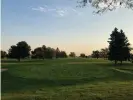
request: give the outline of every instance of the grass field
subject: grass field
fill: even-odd
[[[65,59],[43,60],[35,60],[23,61],[19,62],[12,60],[3,60],[2,63],[2,68],[7,68],[8,70],[1,73],[2,80],[1,81],[1,86],[2,90],[1,92],[2,100],[133,100],[133,64],[125,62],[122,66],[118,65],[119,66],[115,66],[113,63],[106,60],[98,59],[86,59],[77,58],[73,59]]]

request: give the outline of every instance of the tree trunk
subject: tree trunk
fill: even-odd
[[[115,66],[117,64],[117,60],[115,60]]]
[[[20,58],[18,58],[19,63],[20,62]]]
[[[122,64],[122,59],[121,61],[121,66]]]

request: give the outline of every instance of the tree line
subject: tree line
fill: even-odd
[[[116,65],[119,61],[122,64],[123,61],[129,61],[133,62],[133,54],[131,54],[132,47],[131,49],[130,44],[127,37],[126,36],[123,30],[118,31],[118,30],[119,29],[115,28],[110,35],[109,42],[108,40],[109,45],[108,48],[103,48],[100,50],[94,50],[90,56],[88,56],[83,53],[81,53],[79,57],[86,58],[92,57],[93,58],[102,58],[110,60],[115,62]],[[16,45],[12,45],[8,51],[8,53],[4,52],[6,51],[1,51],[1,58],[7,57],[8,58],[14,58],[20,61],[20,59],[28,58],[37,59],[44,59],[61,58],[65,58],[69,56],[70,57],[76,57],[76,56],[75,52],[71,52],[69,53],[71,54],[67,55],[66,51],[63,51],[58,48],[58,47],[55,49],[51,47],[47,47],[44,45],[43,45],[40,47],[38,47],[33,50],[31,50],[31,47],[24,41],[20,41],[22,42],[18,42]]]
[[[92,55],[91,53],[92,58],[98,58],[96,59],[101,58],[107,59],[108,58],[108,54],[109,50],[108,48],[101,48],[103,49],[99,50],[92,51]]]
[[[40,47],[38,47],[33,50],[31,50],[31,47],[26,43],[28,42],[22,41],[20,43],[19,41],[16,45],[12,45],[8,51],[8,53],[6,53],[6,52],[2,50],[1,53],[1,58],[5,58],[5,57],[9,58],[13,58],[18,60],[19,62],[21,58],[22,59],[26,58],[39,59],[45,59],[60,58],[66,58],[67,56],[66,52],[64,51],[60,51],[58,47],[56,48],[58,49],[50,48],[52,47],[47,47],[44,45],[43,45]]]

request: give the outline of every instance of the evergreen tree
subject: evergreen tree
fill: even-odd
[[[122,61],[124,61],[129,60],[130,56],[130,46],[129,48],[130,45],[126,36],[125,37],[125,32],[124,34],[123,30],[119,30],[121,31],[119,33],[117,28],[116,27],[110,36],[108,43],[109,41],[109,48],[108,59],[112,61],[116,61],[115,62],[116,65],[118,61],[120,61],[122,65]]]

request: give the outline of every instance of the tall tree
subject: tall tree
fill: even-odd
[[[124,31],[123,33],[123,29],[122,31],[121,29],[119,33],[117,28],[116,27],[110,36],[108,43],[109,41],[109,51],[108,55],[109,53],[108,59],[112,61],[116,61],[115,62],[116,65],[118,61],[120,61],[122,65],[122,61],[125,61],[130,59],[130,52],[131,50],[129,46],[130,46],[130,43],[128,41],[127,36],[126,38]]]
[[[21,58],[24,58],[29,56],[30,54],[30,50],[31,50],[29,45],[24,41],[20,41],[22,42],[18,42],[17,45],[14,45],[10,47],[8,55],[9,55],[9,57],[18,59],[19,62]]]
[[[7,53],[5,51],[1,50],[1,58],[5,58],[7,55]]]
[[[96,11],[94,12],[99,13],[101,13],[114,10],[119,7],[119,8],[122,7],[128,8],[133,10],[133,0],[78,0],[78,3],[80,3],[80,6],[83,7],[87,5],[88,4],[89,4],[94,8],[96,8]]]

